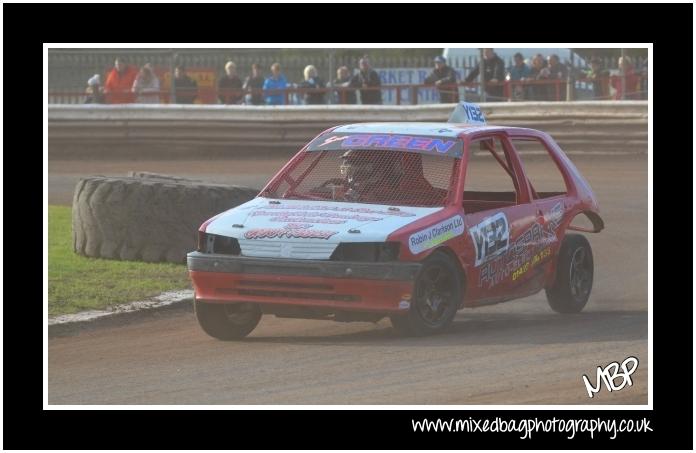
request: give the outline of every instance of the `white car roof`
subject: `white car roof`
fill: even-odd
[[[375,134],[379,133],[386,134],[421,135],[455,138],[462,134],[466,134],[486,130],[520,129],[507,126],[458,124],[454,123],[439,122],[386,123],[360,123],[344,125],[338,127],[331,132],[334,133],[358,133]]]

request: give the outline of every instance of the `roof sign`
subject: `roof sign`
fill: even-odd
[[[460,123],[481,125],[485,125],[486,121],[483,113],[481,109],[477,104],[464,102],[459,102],[450,116],[448,122],[453,123]]]
[[[370,133],[350,134],[332,132],[318,137],[309,144],[307,151],[362,149],[384,149],[427,154],[441,155],[453,157],[462,157],[462,140],[450,137],[391,134],[374,134]]]

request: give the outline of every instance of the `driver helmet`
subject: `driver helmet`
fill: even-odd
[[[353,150],[347,150],[341,157],[342,161],[339,168],[341,176],[352,182],[363,182],[369,180],[377,175],[375,158],[371,153],[361,152]]]

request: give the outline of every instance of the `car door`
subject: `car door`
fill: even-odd
[[[521,134],[510,138],[510,142],[521,162],[527,181],[532,202],[536,208],[537,222],[540,226],[540,237],[535,254],[535,267],[539,273],[546,273],[551,276],[550,268],[557,253],[562,239],[562,231],[561,224],[564,218],[568,193],[568,183],[549,149],[548,145],[539,137]],[[533,159],[528,157],[534,155]]]
[[[538,284],[531,276],[533,254],[540,232],[537,225],[537,208],[530,198],[529,189],[520,164],[505,134],[479,136],[469,142],[465,156],[466,162],[463,204],[467,233],[464,238],[466,245],[463,260],[466,264],[467,287],[464,305],[471,306],[498,302],[503,300],[522,296],[538,289]]]

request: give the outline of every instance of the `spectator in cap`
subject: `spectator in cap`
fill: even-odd
[[[193,104],[197,96],[198,89],[197,82],[187,75],[185,66],[182,64],[178,64],[175,68],[174,79],[175,77],[176,102],[180,104]]]
[[[458,75],[454,69],[446,64],[445,58],[441,56],[435,56],[434,61],[435,67],[431,73],[426,77],[425,82],[426,85],[435,85],[439,91],[440,99],[440,103],[454,103],[459,102],[459,93],[457,83],[457,79]]]
[[[483,67],[484,75],[485,91],[488,96],[487,101],[499,101],[503,100],[503,85],[497,85],[504,80],[505,74],[505,65],[502,59],[496,54],[492,48],[483,49],[484,53]],[[477,65],[469,74],[464,81],[471,84],[479,75],[479,71],[480,65]]]
[[[134,67],[127,64],[124,58],[120,57],[115,60],[114,67],[109,73],[104,86],[105,99],[109,104],[132,103],[134,100],[134,96],[132,93],[132,86],[138,74],[138,70]]]
[[[239,104],[243,98],[242,87],[242,82],[240,78],[237,74],[236,65],[233,61],[228,61],[225,65],[225,74],[218,80],[218,95],[219,99],[222,104]]]
[[[371,68],[370,62],[367,57],[364,57],[359,60],[359,73],[355,75],[356,81],[356,85],[362,88],[364,88],[360,90],[361,104],[382,104],[381,86],[380,78],[377,72]]]
[[[243,90],[247,93],[246,98],[246,104],[255,105],[263,105],[264,103],[262,91],[264,83],[264,79],[260,72],[260,66],[255,62],[251,67],[251,75],[247,76],[243,85]]]
[[[602,62],[598,57],[593,57],[590,61],[590,70],[586,72],[586,78],[592,82],[593,90],[593,96],[595,100],[603,100],[609,98],[609,71],[608,71],[602,67]]]
[[[345,66],[340,66],[337,71],[337,77],[333,82],[334,87],[345,88],[344,90],[339,90],[336,92],[338,100],[338,104],[357,104],[357,98],[355,88],[359,87],[357,79],[351,76],[349,69]]]
[[[101,86],[101,79],[99,74],[96,74],[88,80],[87,85],[86,92],[87,96],[84,103],[86,104],[95,103],[101,104],[105,102],[103,93],[103,89]]]
[[[307,65],[304,70],[304,81],[297,86],[300,88],[311,90],[324,88],[326,83],[318,76],[316,68],[312,65]],[[325,100],[324,92],[304,92],[304,101],[306,105],[317,104],[325,104],[324,98]]]
[[[156,76],[153,68],[150,63],[146,63],[141,69],[133,84],[132,91],[137,95],[136,102],[143,104],[156,104],[160,102],[160,85],[159,80]]]

